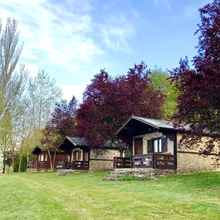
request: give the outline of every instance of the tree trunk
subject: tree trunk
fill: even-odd
[[[22,157],[19,153],[19,163],[18,172],[21,172],[21,165],[22,161]]]
[[[48,154],[49,158],[50,165],[50,169],[53,169],[53,166],[52,161],[51,154],[49,149],[47,149]]]
[[[53,169],[55,169],[56,156],[57,150],[56,148],[55,150],[53,160]]]
[[[3,152],[3,169],[2,173],[5,174],[6,166],[6,162],[5,164],[6,159],[5,152]]]
[[[30,157],[29,159],[29,153],[27,153],[26,156],[27,164],[27,168],[31,168],[29,166]]]

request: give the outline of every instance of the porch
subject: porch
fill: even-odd
[[[59,169],[65,169],[84,170],[88,170],[89,168],[89,148],[86,142],[83,138],[75,137],[70,137],[66,136],[63,143],[59,146],[59,149],[63,151],[67,156],[67,159],[64,161],[60,161],[60,162],[56,168]]]
[[[155,154],[136,155],[132,157],[114,157],[113,165],[115,169],[120,168],[144,168],[163,169],[176,169],[176,162],[175,164],[176,159],[174,155],[166,154],[161,154],[153,153]]]
[[[117,134],[119,138],[126,141],[129,147],[122,157],[114,157],[114,168],[149,168],[165,170],[166,169],[175,170],[177,165],[177,159],[176,155],[177,149],[176,133],[176,129],[168,122],[163,120],[143,118],[133,116],[118,130]]]

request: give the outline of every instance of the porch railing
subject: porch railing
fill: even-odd
[[[151,154],[147,154],[143,155],[137,155],[133,156],[133,166],[136,167],[153,167],[153,155]]]
[[[58,169],[74,169],[85,170],[89,169],[89,161],[74,161],[70,162],[62,161],[56,161],[55,164],[55,168]],[[49,161],[41,161],[33,160],[35,161],[30,161],[28,165],[28,168],[40,170],[45,169],[50,169],[50,165]]]
[[[31,169],[35,169],[39,170],[44,169],[49,169],[50,167],[50,165],[48,161],[42,161],[32,160],[34,161],[29,161],[28,165],[27,167]]]
[[[137,167],[144,168],[151,167],[157,169],[175,169],[176,167],[175,161],[175,157],[174,155],[166,154],[148,154],[144,155],[136,155],[131,158],[129,157],[115,157],[114,160],[114,168],[128,168]]]
[[[71,169],[88,170],[89,168],[89,161],[72,161],[71,164]]]
[[[131,168],[133,166],[133,162],[131,158],[132,157],[114,157],[113,162],[113,167],[116,168]]]
[[[174,155],[166,154],[154,154],[153,162],[154,164],[154,168],[159,169],[176,169],[175,155],[174,157]]]

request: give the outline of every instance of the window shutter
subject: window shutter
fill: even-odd
[[[162,152],[167,152],[167,138],[168,137],[164,136],[162,138]]]
[[[154,147],[153,144],[153,140],[148,140],[148,153],[153,153],[154,152],[153,147]]]

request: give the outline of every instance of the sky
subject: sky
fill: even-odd
[[[195,55],[198,36],[194,34],[197,28],[199,21],[199,14],[198,9],[211,1],[205,0],[111,0],[106,1],[102,0],[0,0],[0,17],[3,21],[8,17],[13,17],[18,21],[20,34],[20,39],[24,44],[23,50],[20,61],[21,64],[25,64],[33,76],[40,69],[44,69],[51,77],[55,79],[58,86],[62,89],[64,98],[69,99],[74,95],[81,101],[83,92],[94,75],[98,73],[100,69],[104,69],[114,76],[125,72],[136,63],[143,61],[151,68],[171,69],[177,66],[181,57],[188,56],[190,60]]]

